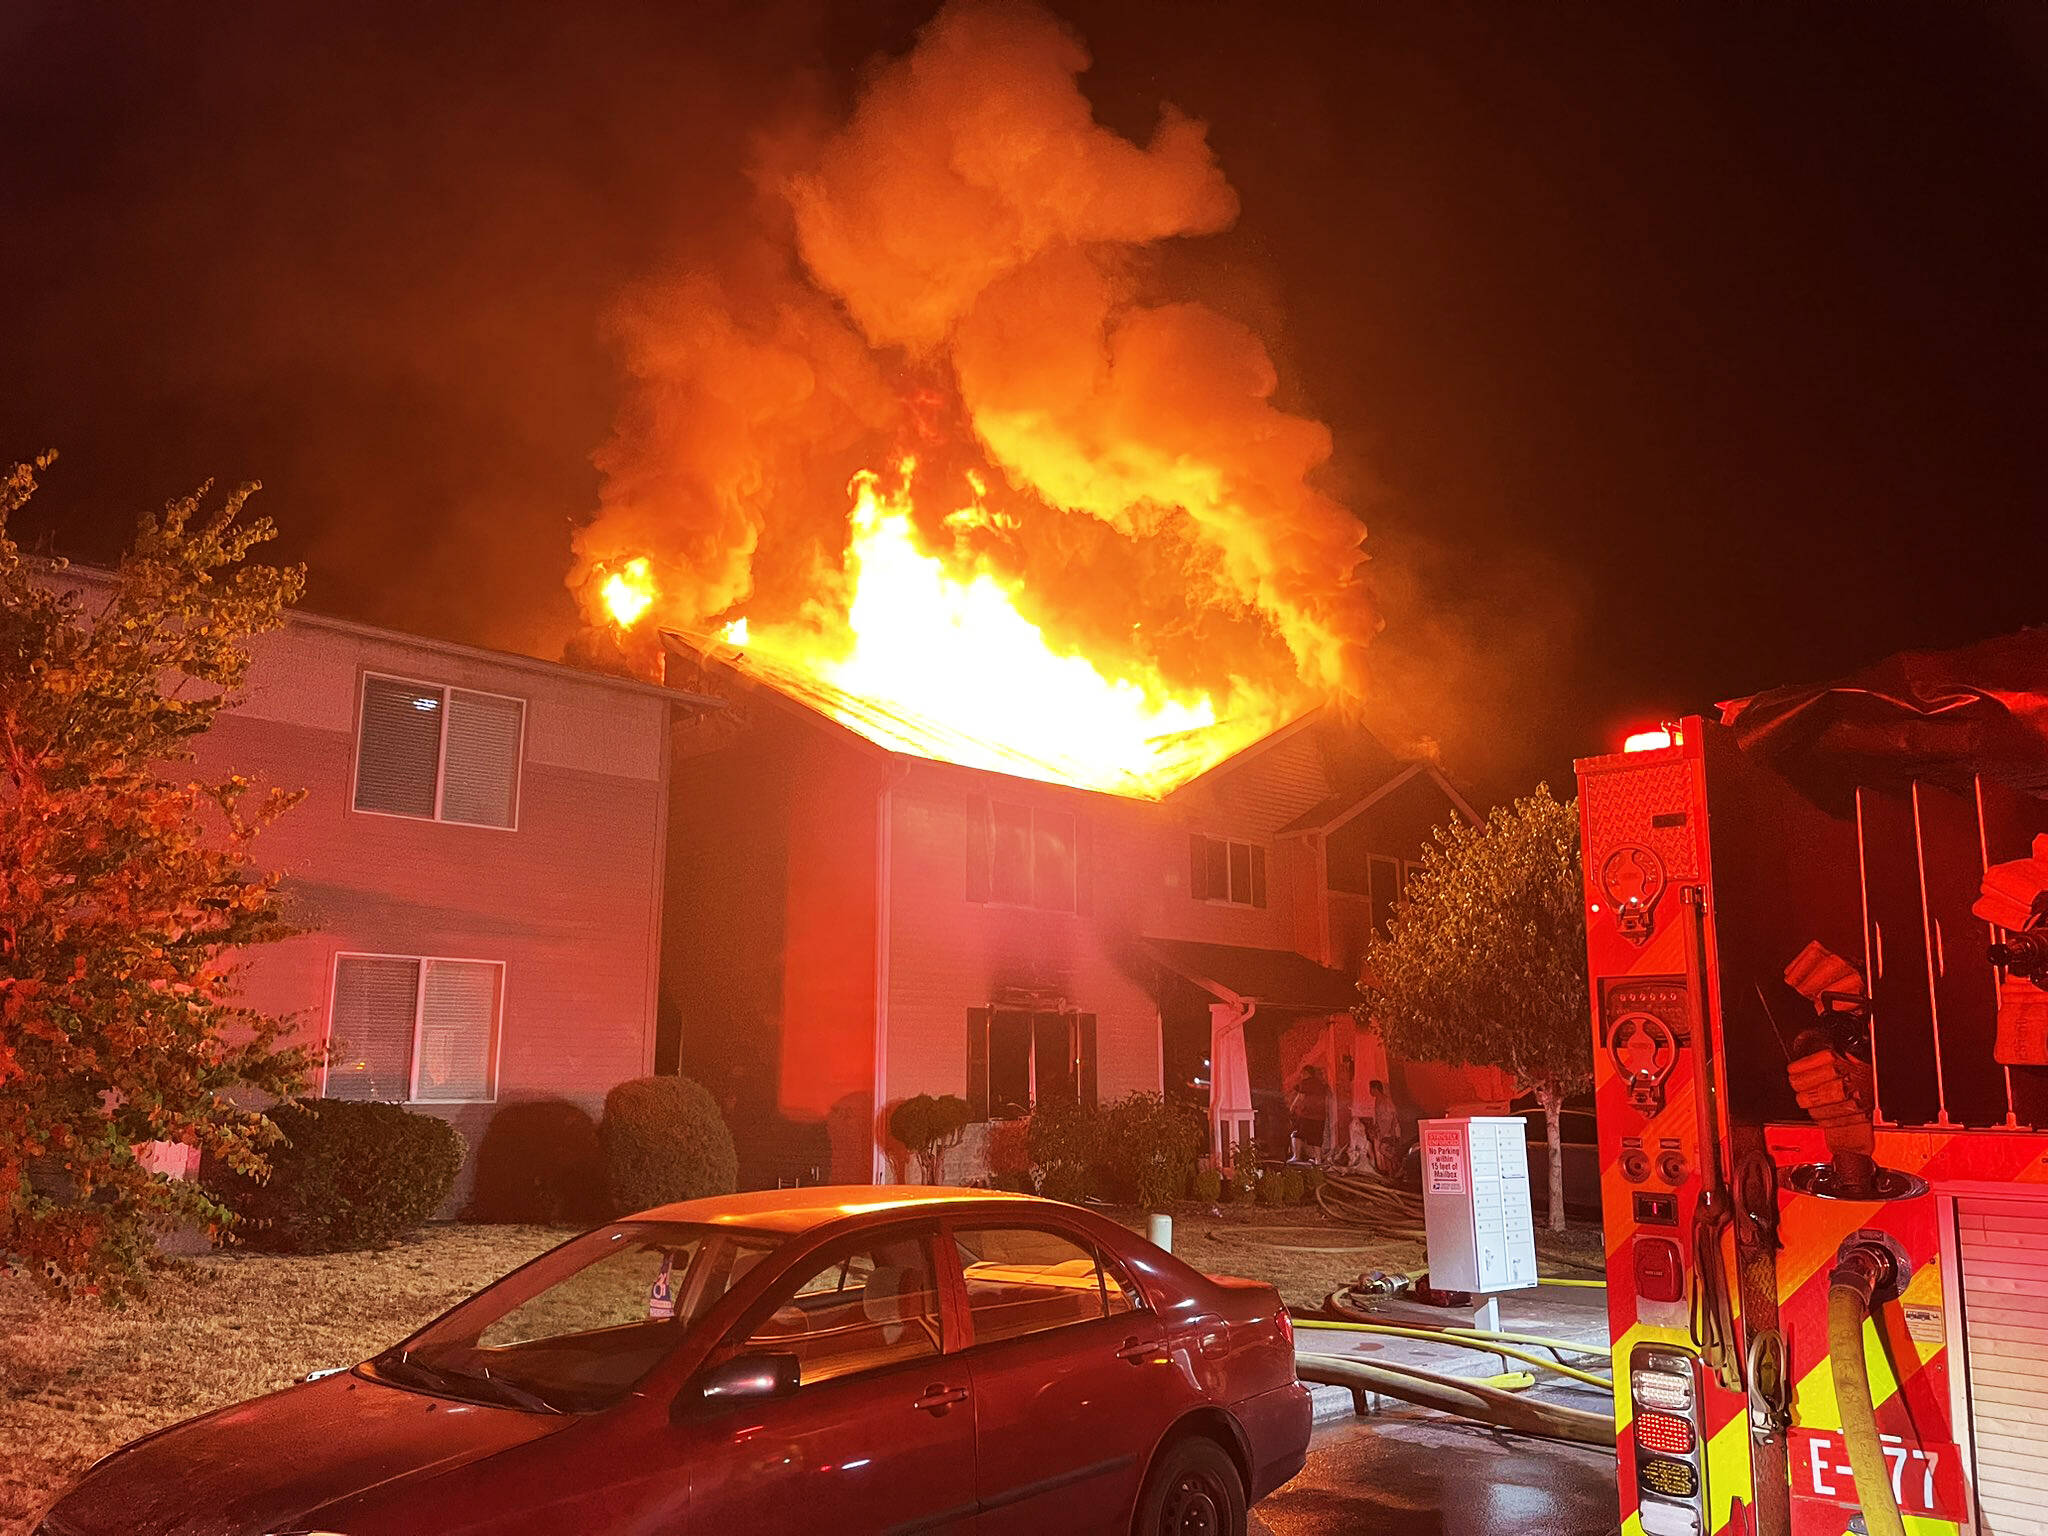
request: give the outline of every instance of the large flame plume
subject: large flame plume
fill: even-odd
[[[1075,35],[1037,5],[968,0],[941,9],[912,52],[873,73],[846,121],[823,131],[763,133],[755,220],[721,262],[639,290],[617,321],[633,387],[613,438],[596,456],[605,478],[602,514],[580,534],[572,581],[595,620],[642,632],[657,623],[700,634],[744,624],[746,659],[991,746],[1000,760],[1043,763],[1043,776],[1132,793],[1158,793],[1317,701],[1357,696],[1376,618],[1359,579],[1363,527],[1309,481],[1332,449],[1325,427],[1272,405],[1278,375],[1260,338],[1228,316],[1162,292],[1150,246],[1226,228],[1238,210],[1199,124],[1169,107],[1142,146],[1098,124],[1077,80],[1090,61]],[[878,737],[874,709],[846,709],[841,718]]]

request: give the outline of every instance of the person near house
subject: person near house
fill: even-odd
[[[1305,1066],[1296,1082],[1290,1104],[1293,1123],[1294,1154],[1297,1159],[1320,1163],[1328,1113],[1330,1091],[1328,1083],[1318,1066]]]
[[[1372,1103],[1373,1149],[1375,1167],[1385,1177],[1392,1179],[1399,1175],[1405,1148],[1399,1108],[1383,1080],[1374,1079],[1368,1084]]]

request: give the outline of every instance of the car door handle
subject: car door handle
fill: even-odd
[[[1133,1337],[1128,1339],[1114,1352],[1117,1358],[1133,1364],[1140,1364],[1157,1358],[1161,1350],[1157,1341]]]
[[[969,1395],[968,1388],[937,1383],[929,1385],[923,1394],[913,1402],[912,1406],[939,1416],[944,1414],[953,1406],[965,1401]]]

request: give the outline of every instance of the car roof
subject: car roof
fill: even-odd
[[[983,1189],[928,1186],[838,1185],[754,1191],[674,1203],[646,1210],[622,1219],[641,1221],[670,1221],[720,1225],[795,1234],[847,1217],[895,1212],[913,1212],[952,1205],[1004,1203],[1022,1206],[1047,1206],[1055,1204],[1029,1195]]]

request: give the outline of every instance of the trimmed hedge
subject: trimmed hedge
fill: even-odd
[[[210,1170],[206,1182],[238,1219],[234,1232],[245,1245],[265,1251],[315,1253],[359,1249],[387,1243],[419,1227],[447,1199],[466,1154],[462,1136],[447,1122],[390,1104],[341,1100],[318,1100],[275,1106],[265,1114],[280,1130],[283,1139],[268,1151],[269,1177],[259,1182],[226,1170]]]
[[[613,1211],[624,1214],[665,1204],[733,1192],[737,1179],[737,1161],[732,1138],[710,1093],[693,1080],[676,1076],[658,1076],[623,1082],[608,1093],[598,1133]]]

